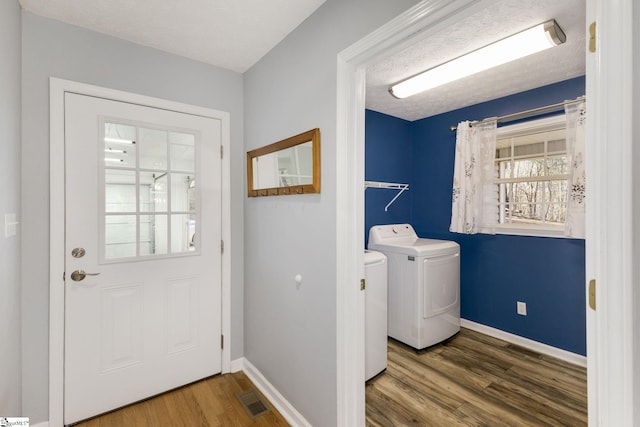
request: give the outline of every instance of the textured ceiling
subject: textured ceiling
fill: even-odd
[[[368,68],[366,108],[409,120],[415,120],[585,74],[585,0],[496,0],[491,7],[450,25],[446,29]],[[30,12],[238,72],[246,71],[321,5],[325,0],[37,0],[20,0],[22,7]],[[387,92],[390,85],[441,63],[552,18],[556,20],[568,36],[565,44],[531,56],[402,100],[394,98]]]
[[[20,0],[20,4],[27,11],[130,41],[235,71],[244,72],[254,64],[319,7],[326,0],[106,0]]]
[[[586,74],[585,72],[585,0],[499,0],[491,7],[457,22],[446,29],[368,68],[367,77],[366,108],[412,121]],[[567,36],[567,40],[564,44],[534,55],[404,99],[396,99],[388,93],[389,85],[454,58],[552,18],[556,20]]]

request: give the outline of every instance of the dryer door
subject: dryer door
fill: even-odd
[[[451,308],[459,302],[459,253],[456,253],[435,258],[425,258],[423,262],[423,279],[424,292],[423,317],[426,319],[440,314]]]

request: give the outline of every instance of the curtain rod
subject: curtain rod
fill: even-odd
[[[565,106],[571,104],[583,101],[587,97],[582,96],[575,99],[557,103],[522,111],[520,112],[512,113],[494,118],[490,118],[471,122],[471,125],[474,125],[494,120],[498,122],[510,121],[535,115],[556,111]],[[457,130],[457,125],[452,125],[449,129],[453,132]]]

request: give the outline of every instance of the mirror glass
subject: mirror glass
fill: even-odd
[[[247,153],[248,183],[248,193],[249,197],[292,194],[318,193],[320,189],[319,128],[304,133]]]
[[[253,177],[254,189],[258,190],[275,187],[287,187],[308,184],[312,184],[313,163],[312,162],[312,143],[310,141],[305,143],[276,152],[253,158]]]

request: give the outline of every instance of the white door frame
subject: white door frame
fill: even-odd
[[[639,388],[632,352],[639,339],[633,337],[634,309],[632,223],[633,219],[632,158],[631,154],[633,117],[632,82],[632,0],[587,0],[587,22],[597,21],[597,53],[587,53],[587,79],[588,119],[587,142],[588,181],[586,278],[597,280],[597,311],[587,309],[587,332],[589,425],[634,425],[634,404],[640,397],[633,395]],[[364,299],[358,283],[364,275],[363,259],[364,241],[364,110],[366,67],[377,59],[387,56],[442,28],[451,19],[457,20],[481,8],[489,7],[493,2],[484,0],[424,0],[340,53],[337,59],[337,133],[336,138],[337,212],[337,426],[365,426],[364,367]]]
[[[65,262],[64,252],[65,234],[65,174],[64,93],[68,92],[97,97],[221,120],[221,142],[225,154],[230,152],[230,113],[126,92],[50,77],[50,268],[49,347],[49,426],[63,426],[64,366],[64,283],[63,278]],[[222,292],[221,299],[222,333],[225,338],[225,345],[222,351],[222,373],[230,372],[230,349],[231,345],[230,328],[230,308],[231,268],[230,185],[230,155],[226,154],[222,160],[222,237],[225,243],[225,249],[222,259]]]

